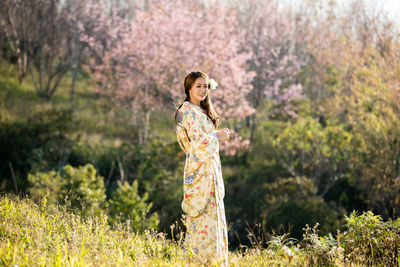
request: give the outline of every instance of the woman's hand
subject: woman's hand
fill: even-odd
[[[227,128],[222,129],[218,130],[218,138],[220,141],[229,140],[230,136],[230,130]]]

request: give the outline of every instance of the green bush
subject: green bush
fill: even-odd
[[[147,203],[149,195],[146,191],[142,197],[139,196],[138,189],[138,182],[136,179],[131,186],[128,182],[120,183],[122,182],[118,181],[118,188],[114,192],[111,199],[109,200],[110,206],[111,217],[108,219],[114,224],[120,221],[123,222],[129,220],[131,226],[134,231],[138,231],[143,232],[145,229],[150,228],[156,229],[159,223],[158,214],[154,212],[148,219],[146,217],[152,207],[153,203]]]
[[[104,207],[106,197],[104,185],[104,177],[96,175],[96,170],[92,164],[87,164],[84,166],[79,166],[77,169],[67,164],[63,169],[63,185],[61,188],[61,195],[64,196],[68,195],[71,202],[71,206],[79,209],[82,215],[88,215],[92,209],[97,214],[99,214],[101,207]]]
[[[38,172],[34,174],[28,174],[28,181],[31,186],[28,190],[30,194],[32,199],[38,203],[43,197],[46,197],[47,205],[52,206],[56,205],[60,200],[60,194],[62,183],[62,177],[55,171],[51,171],[47,172]]]
[[[158,214],[154,213],[148,218],[146,218],[153,204],[148,202],[149,195],[146,191],[141,198],[139,195],[137,179],[131,185],[127,182],[122,183],[118,181],[118,186],[112,195],[112,199],[106,202],[106,197],[103,177],[96,174],[96,170],[92,164],[76,167],[67,164],[60,173],[55,171],[43,172],[39,172],[28,175],[28,180],[31,186],[29,189],[31,195],[37,202],[45,196],[48,206],[53,206],[59,203],[67,202],[68,206],[76,213],[84,217],[91,215],[100,216],[109,206],[110,212],[109,222],[112,224],[129,221],[133,230],[138,230],[142,231],[148,228],[157,228],[159,223]]]
[[[101,213],[101,209],[106,206],[105,198],[106,199],[103,177],[96,175],[96,170],[92,164],[85,164],[87,165],[75,168],[70,165],[64,166],[62,173],[56,173],[55,171],[45,172],[39,172],[28,175],[28,180],[30,184],[29,192],[36,198],[48,195],[49,204],[53,204],[67,200],[71,208],[75,210],[76,213],[86,216],[90,214],[98,215]]]
[[[371,211],[365,212],[359,216],[354,210],[349,217],[345,216],[346,224],[346,232],[337,234],[336,239],[330,234],[322,237],[318,236],[317,224],[311,229],[307,224],[303,238],[305,257],[308,265],[326,266],[341,265],[348,266],[352,264],[358,265],[379,266],[398,266],[399,262],[400,234],[400,218],[393,220],[383,221],[380,215],[374,215]]]
[[[345,232],[340,240],[340,242],[344,250],[346,257],[349,261],[361,263],[376,266],[398,266],[398,261],[400,245],[400,218],[393,220],[383,221],[380,215],[374,215],[371,211],[365,212],[359,216],[354,210],[346,219],[347,232]]]

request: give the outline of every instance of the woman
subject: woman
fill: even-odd
[[[224,184],[222,176],[219,152],[219,142],[229,139],[230,133],[228,128],[217,130],[219,119],[212,105],[210,97],[210,80],[205,73],[199,71],[190,73],[184,80],[185,98],[176,111],[175,116],[177,139],[186,156],[184,175],[184,193],[181,207],[184,212],[183,219],[186,229],[185,239],[183,245],[184,256],[190,250],[203,263],[211,263],[214,259],[222,266],[228,266],[228,248],[227,229],[223,199],[224,195]],[[181,124],[176,120],[179,112],[182,116]]]

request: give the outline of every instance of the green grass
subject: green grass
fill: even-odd
[[[11,195],[1,195],[0,200],[0,266],[201,266],[194,258],[182,259],[181,249],[183,234],[182,230],[171,240],[166,238],[165,234],[151,230],[146,230],[142,233],[132,231],[128,223],[122,224],[117,224],[112,228],[107,222],[107,215],[90,216],[85,219],[69,211],[65,205],[46,206],[46,198],[41,199],[40,204],[36,204],[28,198]],[[356,236],[342,237],[345,242],[352,245],[338,246],[331,237],[321,237],[309,228],[307,238],[310,245],[291,243],[287,235],[272,237],[267,248],[256,245],[252,248],[247,248],[240,251],[229,251],[229,262],[231,266],[363,266],[367,259],[373,260],[387,266],[391,265],[397,260],[379,259],[361,251],[362,245],[366,248],[373,245],[373,241],[364,241],[359,244],[358,240],[360,236],[369,237],[368,233],[364,231]],[[351,216],[349,222],[356,220],[365,222],[362,227],[356,226],[359,231],[365,225],[370,225],[370,218],[379,218],[368,213],[357,217]],[[391,239],[379,234],[381,243],[392,243],[395,232],[390,232]],[[377,220],[375,228],[388,224]],[[388,251],[383,251],[386,256],[390,256]]]
[[[0,265],[7,266],[143,266],[188,266],[188,262],[182,259],[179,245],[182,240],[182,234],[172,241],[167,239],[163,233],[147,230],[142,233],[136,233],[130,230],[129,224],[118,224],[113,230],[107,223],[107,215],[83,219],[72,213],[67,212],[66,206],[60,206],[50,209],[46,208],[46,198],[42,199],[41,204],[37,205],[31,199],[5,195],[0,197]],[[289,264],[289,258],[281,253],[273,253],[268,250],[259,250],[253,249],[243,253],[235,252],[229,252],[229,259],[231,266],[261,266],[284,265]],[[301,266],[301,257],[295,256],[290,263],[295,266]],[[197,267],[196,261],[192,260],[191,265]]]

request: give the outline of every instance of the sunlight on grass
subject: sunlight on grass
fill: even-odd
[[[40,205],[35,204],[30,199],[7,195],[0,197],[0,258],[2,265],[11,266],[15,264],[19,266],[93,266],[188,266],[188,262],[182,258],[180,245],[183,239],[173,241],[166,238],[165,234],[151,230],[146,230],[142,233],[132,231],[128,222],[124,224],[118,224],[112,229],[107,223],[107,216],[103,214],[99,217],[91,217],[84,219],[75,214],[67,212],[66,206],[59,206],[50,209],[46,206],[47,200],[43,198]],[[286,265],[290,262],[294,266],[301,266],[301,256],[290,259],[283,253],[275,253],[271,250],[249,249],[244,252],[229,252],[230,266],[259,266]],[[191,259],[190,266],[199,266],[195,259]]]
[[[76,214],[67,211],[68,205],[47,206],[47,199],[43,197],[38,205],[26,197],[22,198],[14,195],[1,195],[0,200],[0,261],[2,266],[201,266],[194,257],[183,258],[181,249],[183,236],[182,230],[173,240],[168,239],[165,233],[149,229],[139,232],[132,231],[129,220],[125,223],[118,223],[112,228],[107,222],[107,215],[91,216],[85,219]],[[302,246],[297,245],[288,235],[276,236],[267,242],[268,246],[264,248],[259,244],[253,244],[252,248],[243,247],[235,251],[229,251],[229,266],[359,266],[363,266],[363,257],[354,261],[344,260],[343,247],[332,246],[331,237],[319,237],[316,233],[315,228],[307,228],[305,239],[311,242]],[[370,214],[364,214],[357,217],[351,216],[349,223],[355,220],[359,221],[368,220],[375,217]],[[361,246],[355,243],[350,249],[355,252]]]

